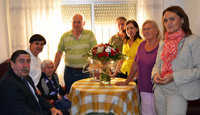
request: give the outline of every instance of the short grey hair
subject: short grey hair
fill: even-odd
[[[48,60],[43,60],[42,64],[41,62],[41,67],[44,68],[45,68],[46,65],[54,62],[50,61],[52,60],[46,59]]]

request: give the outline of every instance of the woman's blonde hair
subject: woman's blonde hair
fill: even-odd
[[[157,40],[159,40],[160,42],[161,38],[161,34],[158,26],[156,22],[152,20],[147,20],[143,23],[142,28],[145,27],[143,26],[148,23],[152,24],[152,25],[156,30],[157,28],[158,33],[156,35]],[[143,31],[143,29],[142,29],[142,33]]]

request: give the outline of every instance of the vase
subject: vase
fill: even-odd
[[[102,63],[103,67],[102,65],[101,71],[100,74],[101,72],[100,77],[100,83],[103,84],[110,84],[111,79],[109,73],[109,69],[107,65],[106,64],[108,63]]]
[[[102,61],[91,59],[90,58],[90,63],[87,69],[90,74],[91,78],[91,80],[96,81],[100,81],[101,84],[110,84],[111,78],[110,79],[110,75],[109,73],[114,66],[115,65],[114,61]]]
[[[100,83],[103,84],[110,84],[111,79],[108,73],[106,72],[107,73],[103,73],[105,72],[101,73],[100,78]]]
[[[99,69],[95,69],[92,71],[92,75],[91,79],[94,81],[99,81],[100,75]]]

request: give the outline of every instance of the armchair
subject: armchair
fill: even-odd
[[[8,71],[10,63],[9,65],[10,61],[10,59],[8,59],[6,60],[2,63],[0,65],[0,78]]]

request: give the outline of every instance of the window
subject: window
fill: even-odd
[[[87,29],[92,30],[94,33],[96,37],[98,44],[101,43],[107,43],[110,37],[116,33],[117,31],[117,26],[115,22],[116,18],[120,16],[123,16],[127,18],[128,19],[136,19],[136,4],[135,0],[132,0],[120,2],[115,1],[99,2],[86,2],[82,3],[78,2],[71,2],[63,0],[61,8],[62,14],[62,20],[64,25],[66,25],[66,30],[70,30],[71,28],[71,18],[74,14],[79,13],[83,14],[85,18],[86,23],[84,28]]]

